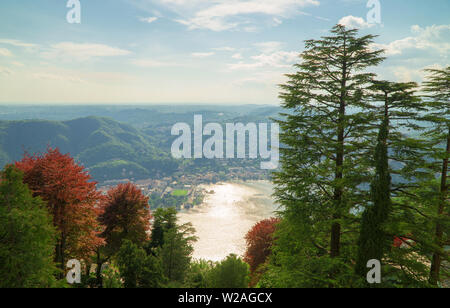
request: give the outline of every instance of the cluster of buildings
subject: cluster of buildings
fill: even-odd
[[[212,171],[193,173],[183,173],[179,172],[174,175],[160,178],[140,180],[127,179],[108,181],[104,182],[98,189],[105,193],[111,188],[121,183],[125,183],[132,182],[141,189],[144,195],[149,196],[156,195],[162,198],[172,195],[178,191],[186,192],[187,201],[180,206],[181,209],[186,209],[195,206],[199,199],[203,197],[205,191],[198,186],[204,184],[212,184],[229,181],[238,181],[261,180],[267,179],[269,175],[267,171],[262,170],[255,167],[229,167],[227,172],[221,171]]]

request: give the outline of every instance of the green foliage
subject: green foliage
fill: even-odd
[[[377,108],[379,117],[381,122],[374,157],[375,173],[371,185],[371,198],[363,213],[360,230],[360,237],[358,243],[358,252],[356,268],[356,273],[363,282],[366,278],[367,262],[372,259],[384,260],[392,244],[393,235],[387,232],[387,223],[398,224],[392,217],[393,206],[392,199],[398,200],[405,194],[405,190],[414,180],[424,176],[418,169],[425,164],[421,154],[425,148],[425,144],[412,136],[408,136],[402,131],[419,130],[423,128],[416,121],[420,112],[425,111],[420,99],[414,95],[417,87],[417,83],[396,83],[385,81],[374,81],[370,89],[375,103],[381,102],[381,106]],[[397,202],[394,207],[400,207],[403,205]],[[391,174],[396,177],[393,183]],[[390,159],[393,163],[389,164]]]
[[[172,209],[162,210],[162,209],[155,212],[154,216],[155,218],[152,231],[152,240],[145,243],[134,243],[126,238],[122,242],[122,246],[115,257],[120,273],[125,288],[154,288],[167,287],[172,281],[167,278],[165,272],[167,263],[164,253],[169,250],[164,245],[166,238],[171,242],[175,242],[174,245],[180,245],[171,250],[171,255],[173,261],[178,263],[172,266],[173,271],[178,271],[186,266],[180,256],[179,251],[183,249],[183,241],[174,241],[171,236],[172,232],[180,233],[176,222],[176,211]],[[108,282],[104,282],[102,287],[107,287]],[[174,278],[174,275],[169,277]],[[115,283],[113,278],[112,283]]]
[[[288,75],[288,82],[281,86],[284,112],[278,121],[282,129],[282,170],[275,174],[276,198],[281,206],[280,220],[269,257],[264,253],[253,266],[254,283],[263,288],[296,287],[368,287],[365,278],[367,261],[372,258],[382,261],[382,287],[442,287],[448,278],[450,221],[449,216],[448,177],[450,150],[450,67],[440,70],[429,70],[423,89],[423,101],[415,95],[417,84],[377,81],[369,69],[382,62],[381,52],[370,49],[375,35],[358,36],[358,32],[339,25],[333,28],[330,35],[317,40],[308,40],[296,73]],[[97,180],[124,179],[138,179],[175,173],[205,173],[211,169],[218,173],[212,181],[227,179],[227,168],[248,163],[231,161],[225,165],[221,161],[202,159],[179,162],[169,157],[171,138],[167,138],[172,122],[192,122],[192,113],[180,110],[170,113],[137,108],[115,117],[146,128],[142,130],[104,118],[91,117],[68,121],[0,121],[0,166],[21,157],[23,150],[44,151],[47,145],[58,146],[64,152],[70,152],[86,165]],[[113,221],[109,225],[118,228],[118,247],[102,259],[105,247],[97,250],[97,263],[108,262],[106,271],[84,276],[81,287],[130,288],[185,287],[194,288],[247,288],[250,282],[249,265],[233,254],[220,262],[192,261],[194,230],[190,224],[177,225],[177,209],[186,199],[187,190],[177,190],[163,198],[153,194],[149,202],[152,208],[158,208],[154,213],[151,240],[147,241],[147,229],[132,242],[121,234],[126,228]],[[39,287],[66,286],[62,281],[56,282],[54,277],[57,272],[53,260],[56,233],[44,203],[33,196],[23,181],[21,173],[9,166],[0,175],[0,287]],[[273,114],[273,108],[241,107],[246,110],[242,116],[233,110],[220,115],[215,108],[204,111],[209,120],[235,122],[254,122]],[[149,221],[149,217],[140,219],[133,216],[128,222]],[[262,240],[256,232],[255,239]],[[146,199],[142,207],[147,209]]]
[[[137,245],[128,240],[124,240],[122,246],[119,251],[117,255],[117,263],[122,277],[124,281],[124,288],[137,288],[139,285],[139,281],[142,276],[142,273],[146,257],[146,254],[144,250],[139,248]]]
[[[190,263],[188,271],[187,271],[185,280],[184,287],[189,288],[206,288],[210,285],[209,278],[211,271],[214,267],[215,264],[211,261],[201,260],[195,260]]]
[[[193,251],[192,242],[196,241],[196,237],[194,236],[195,230],[190,224],[186,224],[170,229],[164,233],[164,243],[159,250],[165,277],[166,276],[171,282],[177,282],[181,283],[184,282],[185,276],[190,264]]]
[[[119,269],[113,264],[108,264],[104,270],[103,269],[102,276],[103,288],[110,289],[114,289],[123,288],[123,283],[122,283]]]
[[[96,179],[102,180],[131,178],[140,179],[146,178],[150,176],[149,171],[138,164],[137,163],[123,160],[111,160],[113,161],[108,161],[97,164],[89,168],[90,174]]]
[[[367,272],[367,262],[372,259],[383,260],[384,254],[388,249],[390,245],[389,236],[387,236],[384,229],[384,225],[389,217],[391,210],[391,178],[389,170],[388,151],[387,143],[389,119],[385,118],[382,123],[380,129],[377,146],[375,152],[375,157],[376,171],[374,179],[371,186],[373,204],[368,206],[363,214],[361,225],[360,237],[358,243],[358,254],[356,268],[356,273],[364,279]]]
[[[128,240],[124,240],[123,244],[117,255],[117,262],[120,272],[120,274],[124,282],[124,288],[157,288],[162,286],[166,280],[162,272],[162,267],[158,258],[149,254],[148,257],[144,249],[140,248],[135,244]]]
[[[167,174],[174,172],[178,167],[178,163],[172,159],[168,153],[158,149],[148,136],[128,125],[120,123],[110,119],[95,117],[88,117],[67,121],[45,121],[41,120],[9,121],[0,122],[1,131],[0,138],[0,163],[4,164],[21,158],[24,150],[31,153],[44,152],[48,146],[57,147],[64,153],[69,153],[91,170],[92,174],[96,180],[101,181],[126,178],[135,179],[149,178],[152,173]]]
[[[38,198],[34,198],[31,192],[23,182],[23,175],[13,167],[9,166],[1,172],[0,187],[0,288],[32,288],[51,287],[57,285],[54,276],[57,271],[53,259],[56,233],[45,204]]]
[[[396,83],[372,80],[374,75],[360,69],[379,64],[382,59],[378,53],[370,51],[367,47],[374,36],[356,37],[357,31],[337,26],[332,31],[332,36],[306,42],[306,50],[301,56],[303,62],[295,66],[300,70],[295,74],[288,75],[290,81],[281,87],[284,107],[290,111],[280,123],[283,130],[282,171],[275,175],[276,197],[284,207],[281,213],[283,220],[276,235],[277,239],[271,258],[260,281],[259,286],[331,287],[366,286],[367,260],[378,259],[383,263],[383,286],[396,287],[417,287],[430,286],[428,279],[431,264],[430,282],[435,286],[441,281],[440,274],[445,274],[443,263],[450,260],[444,246],[449,243],[448,189],[447,178],[450,147],[449,96],[449,68],[442,70],[431,70],[424,89],[429,94],[423,103],[415,94],[418,85],[414,83]],[[373,139],[376,127],[379,127],[377,142]],[[359,242],[353,235],[359,230]],[[393,245],[394,239],[401,248]],[[437,173],[441,183],[437,184]]]
[[[145,260],[142,275],[140,282],[141,287],[146,288],[161,288],[166,286],[168,282],[168,278],[164,275],[164,271],[162,261],[160,257],[151,255],[148,255]]]
[[[169,208],[173,208],[177,210],[181,210],[181,206],[185,203],[186,203],[188,199],[187,195],[184,195],[180,193],[175,195],[173,194],[166,194],[162,197],[158,194],[154,193],[150,195],[149,202],[151,209],[153,210],[161,208],[165,209]],[[196,199],[194,203],[201,201],[198,199]]]
[[[174,190],[172,193],[173,196],[186,196],[188,193],[188,191],[186,190]]]
[[[169,286],[178,287],[183,284],[190,266],[191,258],[193,251],[192,243],[198,239],[194,236],[195,230],[191,224],[177,225],[177,212],[174,208],[160,209],[156,210],[153,214],[154,219],[152,229],[151,240],[145,248],[149,256],[157,257],[161,264],[164,276],[169,280]]]
[[[281,86],[282,90],[283,107],[288,110],[279,122],[282,130],[281,142],[286,146],[280,150],[282,171],[275,173],[274,180],[276,187],[275,197],[283,208],[281,215],[288,227],[295,229],[296,233],[281,231],[277,250],[280,256],[278,265],[288,272],[293,266],[300,271],[299,279],[305,279],[305,283],[315,279],[314,285],[335,285],[337,277],[343,265],[350,263],[355,254],[355,231],[357,219],[356,213],[358,208],[365,205],[370,195],[366,188],[370,180],[370,159],[368,153],[373,137],[368,133],[373,125],[374,115],[370,112],[369,95],[367,90],[374,75],[368,72],[369,67],[378,65],[383,59],[381,55],[382,51],[372,51],[369,47],[375,36],[358,36],[358,30],[349,30],[339,25],[331,29],[331,35],[320,39],[306,41],[306,49],[300,56],[303,61],[296,65],[298,72],[288,75],[289,81]],[[295,239],[290,242],[288,237],[295,233]],[[298,280],[295,285],[302,284],[302,280]],[[313,268],[307,269],[308,263]]]
[[[175,208],[170,208],[164,209],[160,208],[153,212],[153,218],[154,218],[152,227],[151,240],[147,249],[149,253],[151,249],[161,248],[164,244],[164,234],[169,231],[177,228],[177,212]]]
[[[444,250],[444,245],[449,245],[450,226],[449,203],[449,188],[448,177],[450,153],[450,66],[441,70],[427,70],[429,74],[424,84],[424,91],[428,94],[427,101],[429,112],[423,119],[429,121],[434,125],[425,134],[431,141],[431,150],[429,155],[433,158],[433,162],[427,167],[431,169],[431,172],[440,170],[440,186],[437,193],[433,196],[436,201],[434,208],[436,214],[433,218],[434,228],[433,244],[434,248],[431,264],[430,279],[430,283],[434,285],[439,285],[442,276],[447,277],[447,283],[450,276],[450,271],[443,266],[443,262],[450,262],[450,253]]]
[[[213,269],[210,271],[208,280],[208,287],[215,288],[247,288],[250,281],[250,274],[249,265],[241,260],[237,255],[231,254],[224,260],[215,265]]]

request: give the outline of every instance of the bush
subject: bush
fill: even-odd
[[[208,280],[208,287],[215,288],[247,288],[250,280],[249,277],[249,265],[241,260],[237,255],[231,254],[224,260],[217,264],[211,271]]]

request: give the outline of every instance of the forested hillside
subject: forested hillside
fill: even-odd
[[[25,152],[29,153],[44,152],[48,146],[57,147],[64,153],[69,153],[74,156],[76,160],[88,168],[93,176],[97,180],[128,178],[140,179],[147,177],[151,174],[158,174],[170,173],[177,169],[177,163],[170,158],[169,154],[158,149],[151,141],[149,137],[131,126],[106,118],[89,117],[66,121],[27,120],[21,121],[0,121],[0,165],[21,159]]]
[[[232,107],[222,106],[143,106],[134,108],[115,106],[94,107],[72,106],[40,106],[36,107],[12,106],[0,106],[0,119],[7,119],[0,122],[0,166],[21,159],[25,152],[32,154],[45,151],[48,146],[57,147],[64,153],[69,153],[81,164],[85,166],[96,181],[102,182],[110,180],[159,178],[173,175],[174,172],[203,173],[225,171],[229,168],[237,167],[250,168],[259,164],[259,160],[229,160],[225,167],[221,161],[202,159],[178,161],[172,159],[170,151],[172,143],[178,136],[171,136],[171,129],[174,124],[182,122],[193,126],[194,115],[199,114],[203,116],[204,124],[213,122],[222,124],[229,123],[267,123],[281,111],[280,107],[271,106],[245,105]]]

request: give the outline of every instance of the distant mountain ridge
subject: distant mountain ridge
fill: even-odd
[[[87,167],[94,178],[99,181],[122,178],[132,178],[139,179],[148,177],[153,173],[170,173],[177,169],[178,165],[169,155],[156,147],[148,136],[142,133],[132,126],[115,121],[111,119],[99,117],[88,117],[65,121],[30,120],[16,121],[0,121],[0,166],[23,158],[24,152],[33,153],[44,152],[48,146],[59,148],[62,153],[70,153],[78,162],[83,164]]]
[[[214,106],[202,105],[128,106],[115,105],[107,106],[28,106],[0,105],[0,169],[5,164],[21,159],[25,151],[32,153],[44,152],[48,146],[57,147],[64,153],[69,153],[79,163],[84,165],[96,181],[101,182],[126,179],[133,180],[164,177],[179,174],[204,174],[211,172],[228,174],[228,168],[239,167],[252,169],[259,164],[258,160],[229,160],[225,163],[219,160],[198,159],[184,160],[174,160],[170,154],[172,142],[178,137],[170,135],[173,125],[180,122],[186,123],[192,127],[195,115],[202,115],[204,124],[213,122],[222,124],[229,123],[268,123],[282,111],[280,107],[265,105],[243,105],[239,106],[227,105]]]
[[[31,106],[0,105],[0,120],[17,120],[42,119],[56,121],[65,121],[78,118],[82,118],[90,116],[105,117],[124,123],[126,123],[138,128],[172,125],[178,122],[182,122],[193,121],[193,114],[201,114],[209,121],[219,122],[242,117],[269,114],[273,115],[282,111],[281,107],[266,105],[168,105],[133,106],[125,105],[81,106],[66,106],[62,105],[48,106],[41,105]]]

